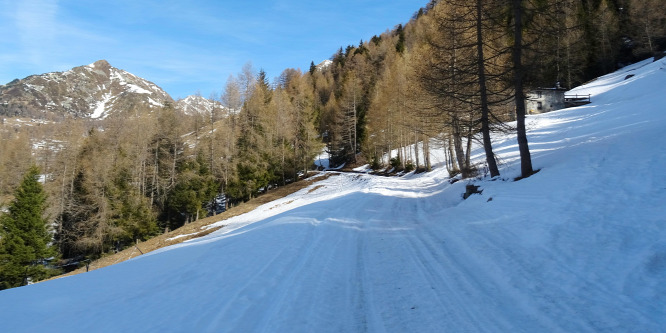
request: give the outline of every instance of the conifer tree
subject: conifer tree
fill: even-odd
[[[269,131],[266,125],[266,115],[272,100],[272,91],[262,70],[258,76],[251,93],[244,102],[242,109],[239,115],[239,133],[236,143],[237,159],[235,179],[229,182],[227,194],[236,199],[246,200],[251,198],[261,189],[266,189],[273,177],[270,168],[270,161],[268,157],[270,143],[268,141],[266,135]]]
[[[169,227],[173,229],[177,228],[186,223],[198,220],[201,216],[205,216],[208,212],[204,210],[204,206],[212,200],[217,193],[219,185],[214,178],[206,162],[202,150],[197,155],[195,159],[190,158],[179,163],[177,167],[179,178],[174,187],[168,195],[166,208],[170,216]]]
[[[64,258],[71,258],[81,255],[91,255],[98,256],[102,254],[109,243],[111,231],[118,231],[112,227],[112,222],[109,216],[108,194],[107,187],[112,176],[114,151],[110,149],[109,139],[103,131],[89,130],[88,136],[82,144],[76,156],[75,174],[69,185],[69,193],[59,218],[60,224],[56,239]]]
[[[294,179],[297,179],[297,173],[300,171],[306,171],[311,165],[315,156],[321,149],[318,136],[314,124],[315,119],[314,106],[314,92],[310,89],[306,77],[301,75],[299,71],[289,82],[287,90],[291,100],[293,115],[289,118],[293,119],[293,124],[291,140],[294,152]]]
[[[48,276],[50,271],[41,264],[43,260],[55,255],[55,251],[50,245],[52,237],[48,230],[47,221],[43,216],[46,208],[46,195],[39,181],[39,169],[34,166],[29,169],[15,193],[15,198],[8,207],[8,212],[0,217],[0,290],[24,285],[31,281],[39,280]]]
[[[397,28],[396,29],[396,33],[398,36],[398,40],[395,47],[397,52],[402,54],[405,50],[405,35],[404,30],[402,24],[399,24]]]

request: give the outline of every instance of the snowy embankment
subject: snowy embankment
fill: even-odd
[[[450,184],[441,166],[431,173],[392,178],[347,173],[325,179],[300,192],[224,222],[230,225],[208,236],[151,253],[117,265],[71,277],[0,292],[0,331],[7,332],[75,331],[80,332],[449,332],[472,331],[503,332],[659,332],[666,327],[666,143],[663,138],[666,116],[666,61],[644,62],[576,89],[577,94],[592,93],[593,104],[527,118],[534,165],[542,171],[518,182],[510,181],[519,174],[515,138],[495,138],[495,151],[500,154],[503,180],[475,180],[484,193],[461,200],[466,181]],[[624,81],[629,69],[634,76]]]

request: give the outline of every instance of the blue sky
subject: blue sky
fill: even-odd
[[[238,73],[246,62],[250,61],[256,70],[263,68],[272,79],[288,68],[299,68],[307,70],[311,61],[319,62],[330,57],[339,47],[358,43],[408,20],[428,0],[276,0],[272,1],[142,0],[0,0],[0,31],[4,31],[0,43],[0,85],[33,74],[65,70],[104,58],[114,66],[150,80],[159,85],[175,98],[182,97],[199,92],[205,97],[221,91],[229,75]]]

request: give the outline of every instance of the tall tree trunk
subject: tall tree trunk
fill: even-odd
[[[65,210],[65,202],[66,194],[65,196],[66,186],[67,163],[65,163],[62,178],[61,188],[60,209],[58,214],[60,217],[58,220],[57,231],[58,237],[60,237],[59,243],[60,254],[64,253],[64,243],[62,239],[63,235],[62,236],[63,230],[63,214]]]
[[[418,131],[415,131],[414,136],[414,148],[415,168],[418,169],[420,165],[419,152],[419,136]]]
[[[210,125],[211,125],[210,129],[209,138],[210,138],[209,143],[209,151],[210,157],[209,161],[211,173],[216,176],[215,169],[215,149],[214,145],[215,141],[215,104],[213,104],[213,107],[211,111],[210,118]]]
[[[357,121],[358,123],[357,115],[357,111],[356,90],[356,74],[354,74],[354,83],[353,110],[353,118],[354,122],[353,133],[353,142],[352,140],[353,148],[353,160],[355,164],[357,161],[356,154],[357,156]]]
[[[423,145],[424,165],[426,171],[431,171],[430,150],[429,142],[430,140],[427,135],[423,135]]]
[[[499,172],[492,149],[492,145],[490,136],[489,117],[489,110],[487,93],[485,67],[485,61],[483,49],[482,28],[482,0],[477,0],[476,9],[477,14],[476,21],[477,52],[478,62],[478,74],[482,114],[481,123],[482,121],[482,130],[483,142],[486,158],[486,162],[488,165],[491,177],[495,177],[499,175]]]
[[[176,173],[177,157],[178,149],[176,144],[174,141],[173,148],[173,159],[171,167],[171,173],[170,188],[172,188],[175,184]]]
[[[448,146],[448,152],[450,167],[450,171],[457,170],[455,169],[460,170],[460,166],[457,162],[456,156],[454,151],[455,141],[453,133],[449,133]]]
[[[471,125],[468,127],[468,131],[466,139],[466,147],[464,163],[464,168],[468,171],[466,172],[471,173],[472,169],[471,164],[471,156],[472,144],[474,135],[473,131],[473,127]]]
[[[392,143],[393,137],[393,133],[391,119],[392,119],[391,108],[389,108],[389,112],[387,118],[386,117],[387,125],[387,132],[386,136],[387,148],[387,158],[386,165],[390,165],[392,154],[392,150],[393,146]]]
[[[525,122],[526,112],[525,107],[523,85],[524,69],[522,63],[522,5],[521,0],[513,0],[512,3],[514,18],[514,41],[513,54],[514,76],[515,103],[517,126],[517,140],[519,148],[521,164],[521,178],[528,177],[533,174],[533,170],[526,132]]]
[[[158,188],[158,183],[159,161],[158,157],[159,147],[159,141],[157,141],[155,145],[154,164],[153,169],[153,173],[151,189],[150,205],[153,206],[155,202],[155,194],[159,195]]]
[[[454,124],[453,137],[453,144],[455,156],[454,160],[457,162],[459,172],[463,173],[463,177],[466,176],[465,165],[465,155],[462,144],[462,135],[459,121],[456,120]]]

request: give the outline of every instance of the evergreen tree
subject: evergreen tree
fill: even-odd
[[[242,200],[250,199],[261,189],[266,190],[274,176],[271,172],[269,155],[270,143],[266,135],[271,131],[266,125],[266,118],[272,99],[272,92],[263,71],[259,74],[252,92],[245,101],[239,116],[239,133],[236,143],[236,177],[229,182],[226,194],[235,199]]]
[[[130,175],[131,171],[126,168],[120,168],[119,170],[115,170],[113,179],[106,187],[107,199],[109,207],[109,217],[113,225],[118,232],[113,233],[112,241],[117,250],[134,244],[137,240],[146,240],[155,235],[159,232],[155,214],[150,205],[150,199],[142,195],[136,187],[132,186],[130,179]]]
[[[402,24],[399,24],[396,30],[396,32],[398,36],[398,40],[395,47],[397,52],[400,53],[404,53],[405,49],[405,35],[404,30]]]
[[[109,215],[108,194],[108,186],[113,176],[113,167],[114,161],[117,157],[110,143],[108,132],[93,130],[89,131],[76,157],[75,175],[69,185],[69,193],[59,218],[60,224],[56,239],[61,252],[65,258],[71,258],[81,255],[98,257],[110,247],[112,237],[110,233],[119,234],[120,230],[114,227]]]
[[[264,97],[264,103],[266,104],[270,103],[270,102],[272,98],[272,93],[271,86],[268,79],[266,72],[262,69],[260,69],[257,79],[258,87],[261,91]]]
[[[46,195],[39,181],[39,169],[34,166],[29,169],[15,193],[15,200],[9,205],[8,212],[0,217],[0,290],[24,285],[31,281],[39,280],[49,276],[51,272],[42,265],[43,260],[55,255],[55,251],[50,245],[52,237],[47,229],[47,220],[43,217],[46,206]]]
[[[200,150],[195,159],[191,158],[183,161],[177,166],[179,177],[176,184],[169,194],[167,201],[166,209],[170,218],[169,225],[171,229],[177,228],[186,223],[198,220],[201,216],[207,216],[208,212],[204,210],[204,206],[214,198],[220,186],[213,176],[205,160],[202,152]]]

